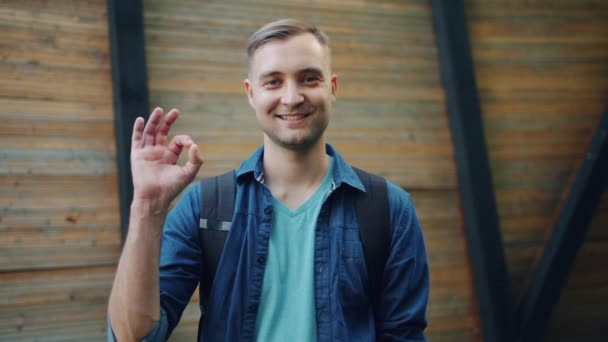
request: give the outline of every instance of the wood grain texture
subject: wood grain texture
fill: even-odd
[[[511,283],[516,302],[526,288],[528,278],[554,224],[573,175],[577,170],[608,101],[608,16],[608,4],[603,1],[472,1],[465,1],[466,12],[492,170]],[[590,256],[608,250],[608,242],[605,237],[596,236],[599,226],[608,227],[602,213],[606,211],[605,195],[595,222],[583,246],[567,287],[557,308],[547,336],[548,341],[603,340],[601,319],[592,313],[600,312],[608,303],[604,290],[607,280],[599,259]],[[589,293],[576,292],[576,277],[588,286]],[[592,277],[596,282],[587,282],[587,277]]]
[[[0,339],[8,341],[76,341],[105,340],[107,299],[120,249],[120,233],[118,227],[118,203],[108,39],[105,1],[28,1],[3,1],[0,10],[0,122],[0,283]]]
[[[106,333],[106,325],[105,321],[107,302],[115,268],[111,266],[104,266],[98,267],[86,265],[82,268],[54,269],[45,271],[23,272],[0,272],[0,333],[4,341],[34,340],[57,341],[76,340],[104,340]]]

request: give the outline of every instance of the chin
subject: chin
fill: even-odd
[[[318,138],[315,139],[311,137],[301,137],[303,138],[281,139],[272,139],[276,144],[283,148],[296,151],[300,151],[309,150],[320,143],[320,139]]]

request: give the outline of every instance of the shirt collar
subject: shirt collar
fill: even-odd
[[[365,188],[353,169],[345,161],[335,148],[329,144],[326,144],[326,153],[334,158],[334,166],[332,172],[332,178],[336,188],[344,184],[345,184],[358,190],[365,192]],[[236,171],[237,181],[243,181],[248,177],[252,177],[259,182],[263,182],[264,173],[263,172],[263,163],[262,163],[264,151],[263,146],[257,149],[248,159],[246,159]]]

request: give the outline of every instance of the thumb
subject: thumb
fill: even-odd
[[[183,168],[185,173],[187,174],[189,178],[193,179],[196,175],[201,167],[204,163],[204,159],[200,155],[198,151],[198,147],[195,143],[189,146],[188,153],[188,160],[186,164]]]

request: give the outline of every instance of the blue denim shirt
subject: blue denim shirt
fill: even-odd
[[[334,157],[332,191],[323,205],[317,220],[315,241],[314,278],[317,325],[317,340],[322,341],[372,341],[376,339],[396,341],[425,341],[423,331],[427,325],[425,315],[429,289],[428,264],[421,229],[409,194],[394,184],[388,182],[391,235],[390,252],[385,266],[383,291],[379,315],[375,319],[368,301],[368,277],[355,209],[355,192],[366,190],[356,174],[331,145],[327,145],[327,153]],[[269,190],[263,183],[263,148],[260,148],[236,170],[237,188],[234,218],[219,264],[206,309],[199,326],[199,341],[252,341],[255,337],[256,320],[264,276],[264,262],[267,255],[272,221],[273,199]],[[146,337],[146,341],[164,340],[175,328],[199,281],[201,274],[201,251],[198,238],[200,203],[198,185],[189,188],[168,216],[164,229],[160,265],[161,319],[155,329]],[[109,339],[113,337],[110,330]]]

